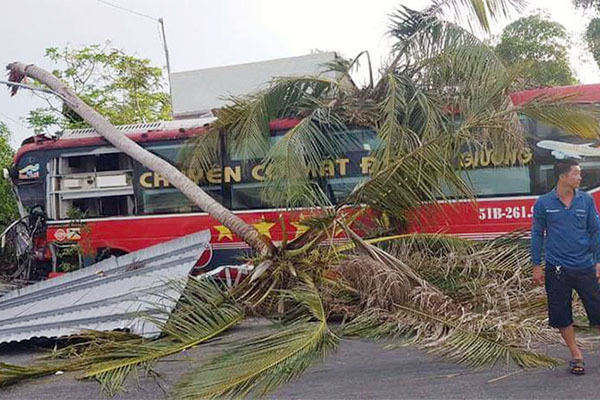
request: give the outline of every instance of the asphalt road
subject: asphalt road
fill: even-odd
[[[587,350],[587,375],[575,376],[568,373],[565,366],[552,370],[521,370],[514,368],[497,367],[481,370],[474,370],[451,363],[438,360],[415,347],[408,347],[386,350],[381,344],[365,341],[343,341],[337,353],[311,367],[303,376],[280,389],[272,395],[273,399],[500,399],[535,399],[598,398],[600,377],[600,354],[597,349]],[[76,381],[73,374],[66,373],[25,382],[0,391],[0,399],[14,400],[19,399],[103,399],[96,381]],[[159,379],[140,377],[138,382],[132,378],[127,386],[127,392],[117,395],[114,399],[165,399],[169,387],[192,365],[211,356],[205,348],[199,347],[189,351],[186,357],[179,355],[159,364],[156,368],[160,375]],[[15,363],[26,363],[40,352],[29,345],[0,345],[0,360]],[[262,328],[258,325],[237,328],[228,335],[227,339],[246,337]],[[568,354],[567,348],[558,346],[548,349],[550,354],[567,359]]]

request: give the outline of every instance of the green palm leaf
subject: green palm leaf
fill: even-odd
[[[354,140],[351,135],[345,135],[346,127],[342,120],[328,107],[316,109],[285,134],[271,149],[263,161],[267,174],[265,187],[262,193],[263,199],[271,204],[281,206],[312,206],[316,205],[325,206],[331,204],[322,190],[318,181],[325,163],[341,155],[348,143]]]
[[[315,360],[324,357],[337,346],[337,338],[328,328],[324,309],[319,294],[313,284],[310,283],[284,293],[287,298],[302,305],[308,313],[307,317],[297,321],[277,332],[249,340],[225,352],[208,363],[188,373],[176,386],[172,394],[172,398],[185,399],[235,397],[244,397],[250,394],[260,396],[269,393],[303,373]]]
[[[48,363],[39,363],[35,365],[24,366],[0,362],[0,387],[10,385],[27,379],[31,379],[50,375],[59,371],[66,371],[80,369],[79,365],[70,361],[64,361],[61,363],[54,362]]]
[[[80,356],[89,349],[107,345],[110,346],[114,343],[132,342],[138,342],[143,340],[137,336],[122,332],[104,332],[87,330],[83,332],[75,338],[75,343],[63,348],[54,350],[50,353],[42,356],[30,365],[24,366],[5,363],[0,363],[0,386],[4,386],[14,384],[22,380],[43,377],[61,371],[76,371],[81,370],[93,364],[96,360]]]
[[[381,144],[374,154],[383,165],[388,165],[393,158],[410,151],[420,146],[423,138],[423,133],[435,130],[440,124],[440,116],[435,114],[437,109],[430,104],[431,99],[417,88],[410,79],[403,75],[390,72],[383,78],[386,82],[386,94],[380,103],[380,110],[381,120],[377,131]],[[419,131],[412,131],[411,126],[418,127]]]
[[[511,12],[521,10],[525,4],[525,0],[434,0],[430,6],[426,9],[425,13],[434,16],[438,16],[448,12],[455,18],[461,21],[466,21],[471,29],[481,28],[486,32],[490,32],[490,21],[502,17],[508,17]]]
[[[205,171],[218,164],[219,144],[218,138],[220,130],[227,130],[226,146],[231,155],[239,159],[250,160],[261,160],[269,149],[269,139],[270,135],[269,124],[274,119],[306,115],[319,106],[313,100],[322,97],[328,97],[339,91],[339,83],[335,80],[317,76],[311,77],[300,77],[275,79],[267,89],[245,97],[233,97],[229,99],[233,104],[224,107],[218,111],[218,120],[213,124],[209,133],[191,141],[184,160],[186,167]]]
[[[157,340],[149,341],[117,342],[111,345],[96,348],[83,354],[83,358],[90,357],[95,359],[94,364],[85,371],[83,378],[94,378],[100,382],[102,391],[112,396],[121,389],[125,380],[131,372],[137,371],[142,368],[149,372],[155,363],[162,358],[175,354],[210,340],[238,323],[244,317],[241,309],[223,292],[212,281],[190,279],[185,287],[179,282],[172,283],[182,293],[178,307],[170,316],[167,322],[161,325],[161,331],[165,336]]]
[[[393,24],[389,31],[390,35],[398,40],[394,45],[396,52],[396,57],[390,65],[389,70],[395,70],[402,61],[407,66],[418,68],[425,67],[425,71],[419,73],[427,76],[426,81],[447,82],[446,90],[454,87],[450,83],[460,84],[461,88],[467,88],[467,83],[479,83],[479,80],[472,80],[468,78],[489,77],[498,71],[502,72],[505,68],[502,62],[493,49],[478,37],[458,24],[439,18],[428,9],[421,12],[405,8],[399,10],[392,17]],[[454,64],[456,68],[452,69],[450,64]],[[488,78],[483,82],[490,82]],[[485,61],[485,66],[480,61]]]
[[[468,198],[472,196],[470,187],[455,173],[454,156],[457,152],[455,139],[451,136],[437,138],[419,147],[413,151],[398,158],[376,172],[374,176],[355,188],[345,202],[347,204],[364,204],[399,218],[405,218],[408,210],[414,210],[415,205],[431,202],[436,205],[438,200],[447,198],[448,193],[457,193]]]
[[[581,137],[594,140],[600,138],[600,129],[599,125],[600,117],[600,107],[592,105],[585,105],[573,103],[576,97],[539,96],[528,102],[515,107],[514,111]]]

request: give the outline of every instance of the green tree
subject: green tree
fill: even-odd
[[[589,22],[584,34],[584,39],[588,49],[591,53],[597,65],[600,67],[600,18],[594,17]],[[600,13],[600,0],[573,0],[573,3],[576,8],[582,9],[587,11],[592,10],[594,11],[596,15]]]
[[[55,76],[69,83],[70,86],[81,99],[106,117],[115,125],[149,122],[170,119],[170,103],[169,94],[163,90],[166,86],[161,68],[152,66],[149,60],[128,55],[119,49],[111,48],[107,45],[91,45],[76,49],[67,46],[63,48],[47,48],[45,54],[58,68],[52,71]],[[79,115],[63,105],[56,105],[55,99],[45,97],[48,103],[47,107],[32,110],[27,118],[28,123],[38,133],[52,126],[56,126],[62,129],[77,128],[88,126]]]
[[[506,26],[501,35],[499,43],[496,47],[496,52],[507,66],[523,67],[527,72],[523,75],[528,85],[535,86],[551,86],[575,84],[577,81],[569,64],[568,51],[569,36],[564,26],[556,22],[548,20],[545,16],[539,14],[521,18]]]
[[[18,217],[18,211],[16,199],[11,187],[10,181],[6,179],[0,179],[0,230],[2,230],[10,223]],[[6,124],[0,121],[0,170],[11,166],[13,161],[14,151],[10,145],[10,132]]]
[[[596,12],[600,12],[600,1],[598,0],[572,0],[573,5],[577,8],[587,10],[592,9],[596,11]]]

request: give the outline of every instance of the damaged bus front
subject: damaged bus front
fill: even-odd
[[[92,129],[68,130],[58,137],[36,136],[26,139],[16,154],[12,168],[4,173],[11,180],[18,200],[21,219],[10,225],[1,237],[3,246],[12,245],[19,264],[12,277],[30,280],[36,280],[89,265],[110,255],[122,255],[165,240],[140,241],[134,245],[119,242],[120,230],[127,229],[127,223],[109,228],[115,230],[112,235],[115,240],[110,240],[110,231],[104,240],[91,242],[91,235],[86,235],[93,224],[103,226],[102,221],[112,221],[136,215],[136,209],[133,180],[134,168],[141,169],[130,157],[114,148]],[[164,122],[118,127],[126,134],[141,144],[155,145],[159,143],[172,142],[182,143],[185,139],[204,130],[205,119],[180,122]]]

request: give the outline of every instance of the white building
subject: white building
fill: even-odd
[[[276,77],[317,75],[322,73],[334,77],[332,72],[325,73],[324,64],[335,60],[337,56],[335,52],[323,52],[309,55],[213,68],[172,73],[170,77],[172,97],[173,119],[180,119],[195,118],[207,113],[212,109],[219,108],[227,104],[227,98],[233,95],[238,96],[248,94],[265,87]]]

